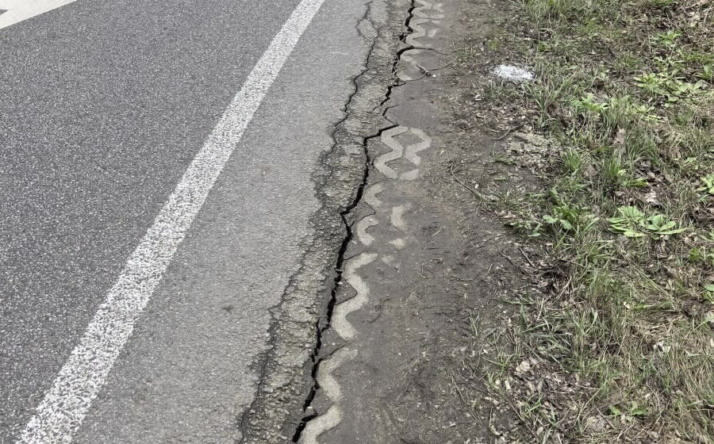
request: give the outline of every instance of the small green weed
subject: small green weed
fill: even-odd
[[[701,80],[693,83],[685,81],[674,73],[663,73],[648,73],[634,78],[636,85],[654,97],[661,97],[666,99],[668,105],[678,102],[680,99],[690,97],[700,92],[706,88],[706,83]]]
[[[663,214],[655,214],[648,216],[636,207],[632,206],[624,206],[617,209],[618,215],[608,219],[611,228],[614,232],[623,234],[625,237],[634,238],[643,237],[650,235],[657,237],[667,236],[681,233],[687,230],[684,228],[678,227],[676,222],[669,220]]]
[[[656,36],[654,40],[659,44],[667,48],[671,49],[675,48],[677,44],[677,40],[682,36],[681,32],[674,30],[670,30]]]
[[[714,304],[714,284],[708,284],[704,286],[704,289],[703,298],[710,303]]]
[[[714,196],[714,174],[710,174],[708,175],[700,178],[703,185],[702,187],[698,189],[698,191],[703,192],[711,196]]]
[[[585,209],[566,206],[555,206],[552,215],[544,215],[542,220],[558,229],[575,234],[583,234],[590,230],[597,222],[598,218]]]
[[[708,64],[703,66],[701,71],[698,75],[699,78],[708,82],[713,83],[714,83],[714,64]]]
[[[573,100],[572,104],[577,111],[584,114],[588,113],[592,113],[600,115],[608,108],[608,103],[598,101],[592,93],[588,93],[586,97],[579,99]]]

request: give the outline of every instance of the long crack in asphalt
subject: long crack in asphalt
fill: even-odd
[[[270,442],[299,442],[304,427],[316,417],[307,413],[319,388],[316,378],[320,364],[324,361],[322,335],[329,327],[338,287],[342,280],[342,269],[346,248],[353,235],[349,215],[360,201],[369,176],[370,161],[367,150],[368,141],[392,127],[384,128],[385,119],[376,111],[387,102],[395,83],[396,58],[405,37],[405,27],[414,8],[414,2],[406,0],[372,0],[366,7],[365,15],[357,24],[359,36],[372,39],[366,57],[365,69],[353,79],[354,90],[345,103],[343,120],[338,122],[332,135],[334,142],[333,148],[320,159],[319,170],[315,175],[316,193],[322,205],[311,221],[315,234],[304,242],[305,255],[299,270],[286,288],[280,305],[271,310],[272,317],[270,350],[259,365],[261,378],[255,401],[241,417],[238,427],[242,435],[241,443],[248,444]],[[372,26],[372,38],[361,28],[366,23]]]
[[[406,44],[406,37],[414,32],[409,22],[415,17],[413,13],[416,8],[416,0],[410,0],[407,16],[403,22],[402,31],[395,40],[403,47],[397,50],[390,65],[390,80],[383,98],[371,111],[374,115],[380,110],[379,116],[391,125],[382,128],[377,132],[362,139],[362,147],[365,160],[363,176],[355,198],[351,204],[340,214],[347,234],[340,248],[336,270],[336,274],[326,314],[318,330],[316,345],[312,355],[314,364],[312,371],[313,386],[303,408],[304,416],[292,439],[292,443],[299,443],[306,425],[320,416],[315,412],[308,413],[316,395],[321,388],[317,376],[321,365],[343,347],[339,347],[326,354],[322,353],[322,337],[326,330],[331,327],[332,314],[337,301],[337,294],[343,281],[343,265],[348,258],[344,257],[348,246],[354,237],[353,224],[350,220],[350,216],[355,208],[362,200],[363,194],[369,179],[370,166],[373,162],[369,155],[368,144],[371,139],[380,138],[385,131],[395,128],[398,124],[389,119],[386,114],[390,108],[386,106],[390,101],[394,89],[405,83],[397,78],[397,70],[402,54],[416,47]],[[359,80],[368,70],[375,46],[383,35],[379,36],[373,43],[369,53],[367,67],[355,80],[355,95],[359,90]],[[371,1],[363,20],[368,20],[372,2]],[[349,101],[346,109],[349,109]],[[348,115],[342,123],[347,120]]]

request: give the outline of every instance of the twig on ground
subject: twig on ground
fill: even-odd
[[[500,255],[502,256],[515,267],[523,273],[523,274],[528,275],[528,272],[519,265],[512,259],[504,253],[503,252],[499,252]]]
[[[522,123],[520,124],[507,130],[503,135],[493,140],[495,141],[499,141],[503,140],[509,136],[509,135],[518,130],[522,128],[526,125],[526,123]]]
[[[522,248],[518,248],[520,252],[529,264],[529,265],[535,269],[536,268],[538,268],[535,265],[527,255],[523,249]]]
[[[449,171],[452,177],[456,182],[476,196],[478,198],[485,201],[492,200],[490,199],[489,199],[484,195],[478,191],[470,187],[469,187],[456,177],[453,171],[453,166],[452,166]]]

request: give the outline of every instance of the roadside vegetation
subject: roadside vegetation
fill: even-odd
[[[528,244],[542,247],[548,254],[538,275],[549,283],[543,293],[524,293],[512,301],[522,313],[498,359],[490,362],[488,380],[494,399],[512,408],[524,426],[525,442],[677,442],[714,443],[714,3],[710,0],[527,0],[511,4],[514,15],[502,20],[485,47],[495,54],[520,54],[522,62],[536,73],[537,81],[523,84],[493,82],[482,93],[486,106],[518,103],[534,131],[557,141],[560,153],[540,175],[538,191],[502,193],[491,205],[510,216],[505,222]],[[460,61],[469,64],[467,52]]]

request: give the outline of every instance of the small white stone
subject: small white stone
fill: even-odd
[[[518,365],[515,370],[515,373],[520,376],[530,372],[531,368],[531,366],[527,359]]]
[[[494,68],[493,73],[497,76],[509,80],[517,82],[528,82],[534,80],[534,74],[528,70],[514,66],[508,65],[500,65]]]

